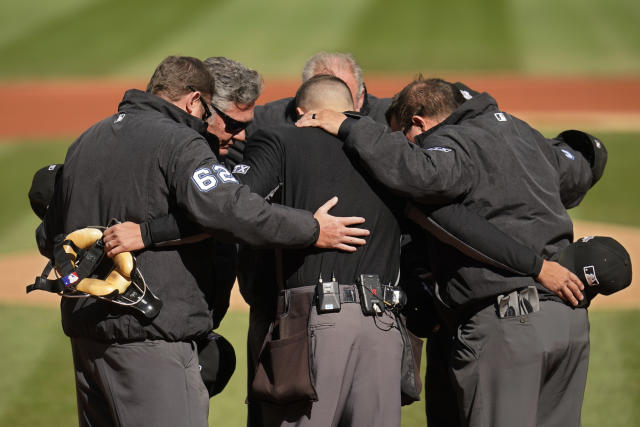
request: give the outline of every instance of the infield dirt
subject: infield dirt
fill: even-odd
[[[501,108],[526,120],[536,127],[582,128],[593,131],[597,129],[640,130],[640,77],[594,78],[566,77],[468,76],[448,75],[443,77],[452,81],[462,81],[470,87],[480,91],[487,91],[497,99]],[[129,88],[145,88],[145,81],[107,81],[85,80],[81,81],[23,82],[0,83],[0,139],[75,137],[92,124],[115,112],[124,91]],[[390,97],[401,89],[413,76],[381,77],[367,76],[367,89],[378,97]],[[295,94],[299,81],[266,78],[265,90],[257,103],[263,103]]]

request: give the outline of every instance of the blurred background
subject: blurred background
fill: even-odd
[[[603,178],[571,214],[576,221],[576,237],[588,234],[611,234],[627,247],[635,261],[640,253],[640,171],[640,2],[628,0],[499,0],[443,2],[429,0],[271,1],[233,0],[134,1],[110,0],[5,0],[0,5],[0,247],[0,266],[5,277],[0,293],[0,426],[67,426],[76,424],[72,363],[68,339],[62,334],[56,295],[24,295],[24,289],[45,264],[38,254],[32,236],[38,221],[28,205],[27,194],[34,171],[50,163],[62,163],[67,146],[92,123],[114,112],[124,91],[131,87],[143,88],[157,64],[168,55],[227,56],[261,72],[267,85],[259,103],[294,94],[304,62],[318,50],[352,52],[362,67],[369,92],[380,97],[391,96],[418,74],[463,81],[476,90],[486,90],[496,97],[502,107],[528,121],[550,137],[565,129],[578,128],[598,136],[608,148],[609,162]],[[640,324],[640,293],[633,284],[627,291],[595,301],[591,313],[592,356],[583,412],[584,426],[636,426],[640,415],[640,346],[636,338]],[[212,400],[210,424],[218,426],[244,425],[246,311],[235,304],[219,329],[237,349],[238,369],[226,390]],[[403,409],[404,426],[425,426],[424,400]]]

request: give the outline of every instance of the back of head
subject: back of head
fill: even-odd
[[[413,116],[419,116],[436,120],[441,121],[451,114],[455,109],[465,101],[460,92],[454,85],[441,79],[436,78],[424,79],[420,77],[407,85],[394,97],[390,106],[386,113],[387,122],[392,123],[394,120],[401,129],[405,130],[411,127]]]
[[[185,94],[195,91],[200,91],[204,97],[211,98],[215,90],[214,78],[208,70],[204,63],[197,58],[185,56],[169,56],[160,63],[154,72],[147,86],[147,92],[160,96],[172,102],[176,101]]]
[[[353,100],[348,86],[340,79],[331,75],[315,75],[303,83],[297,91],[295,99],[296,106],[306,112],[311,110],[328,109],[341,112],[353,110]]]
[[[302,72],[302,81],[305,82],[315,75],[323,74],[336,75],[344,73],[352,74],[357,86],[357,91],[354,95],[355,99],[359,99],[364,90],[362,70],[352,55],[348,53],[332,52],[319,52],[307,60]]]
[[[224,57],[209,57],[204,62],[206,66],[215,79],[215,92],[212,102],[215,106],[223,110],[228,109],[232,104],[253,105],[263,90],[263,80],[257,71],[250,69],[242,64]]]

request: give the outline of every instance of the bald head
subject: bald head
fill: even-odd
[[[354,110],[353,99],[348,86],[343,81],[336,77],[331,75],[316,75],[307,80],[301,85],[296,94],[296,106],[301,114],[308,111],[313,110],[329,109],[340,112]]]
[[[359,111],[362,107],[364,103],[364,97],[365,91],[362,76],[362,70],[351,54],[336,52],[319,52],[311,57],[305,64],[302,74],[302,82],[306,81],[315,75],[326,74],[336,76],[345,82],[351,91],[355,110]]]

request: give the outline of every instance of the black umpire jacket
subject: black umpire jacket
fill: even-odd
[[[461,203],[543,257],[550,258],[573,240],[572,223],[565,209],[577,205],[594,181],[590,163],[560,138],[548,140],[524,122],[498,109],[495,100],[485,92],[467,101],[443,122],[416,138],[416,144],[410,144],[400,132],[391,133],[367,118],[357,120],[347,119],[339,131],[347,149],[356,152],[374,178],[398,195],[420,203],[433,204]],[[433,241],[429,258],[432,270],[439,284],[441,298],[448,305],[459,308],[492,300],[495,295],[535,284],[542,294],[550,295],[548,291],[529,276],[513,275],[476,262],[449,246]]]
[[[185,212],[188,219],[215,237],[258,245],[305,247],[315,243],[319,231],[318,224],[311,213],[268,203],[239,182],[216,159],[204,137],[207,124],[155,95],[135,90],[126,91],[117,114],[97,123],[80,136],[67,151],[63,176],[45,220],[49,241],[58,233],[66,233],[91,225],[106,225],[111,218],[139,223],[177,211]],[[61,306],[63,329],[70,337],[85,337],[105,342],[156,339],[172,341],[190,339],[212,329],[212,309],[205,296],[215,285],[210,257],[202,255],[202,247],[196,244],[146,250],[137,255],[137,265],[148,285],[164,304],[158,316],[151,322],[115,304],[90,298],[80,299],[62,298]]]
[[[333,275],[340,284],[354,284],[359,274],[377,274],[383,283],[396,283],[399,275],[401,233],[398,218],[402,216],[403,202],[394,197],[380,185],[368,182],[361,172],[351,162],[343,150],[343,142],[320,129],[300,128],[290,125],[263,128],[255,133],[246,147],[243,165],[235,168],[237,177],[257,193],[266,196],[281,186],[281,203],[287,206],[314,211],[333,196],[338,196],[339,202],[330,212],[337,216],[363,216],[367,221],[362,225],[371,231],[366,244],[353,253],[331,250],[301,249],[303,250],[282,250],[283,288],[316,285],[320,277],[329,282]]]

